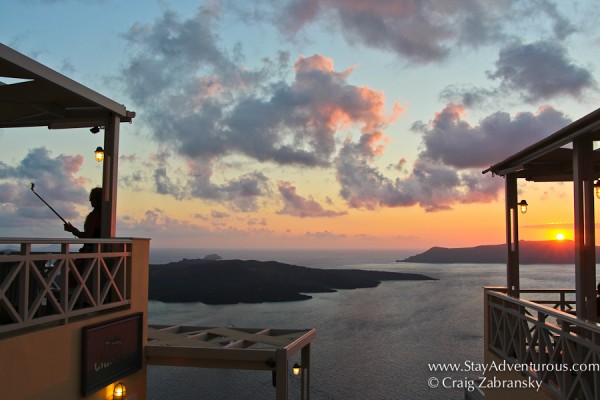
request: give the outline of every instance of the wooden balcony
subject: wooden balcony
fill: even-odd
[[[134,239],[85,239],[71,240],[49,239],[0,239],[0,325],[0,334],[56,324],[62,325],[67,324],[72,320],[91,318],[100,314],[129,308],[131,304],[132,248]],[[83,245],[85,252],[78,251]]]
[[[515,298],[506,294],[507,289],[486,287],[485,292],[485,343],[486,351],[493,353],[510,364],[527,366],[520,369],[523,374],[541,382],[544,392],[552,398],[563,399],[600,399],[600,329],[600,325],[596,322],[579,319],[570,312],[575,301],[575,291],[562,289],[550,290],[521,290],[521,298]],[[522,297],[537,297],[533,301]]]

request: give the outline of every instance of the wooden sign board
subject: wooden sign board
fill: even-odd
[[[115,381],[142,368],[142,336],[143,322],[142,313],[137,313],[129,316],[104,322],[83,328],[82,333],[82,395],[86,396],[99,390]]]

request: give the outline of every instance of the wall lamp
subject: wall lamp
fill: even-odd
[[[594,186],[596,197],[598,197],[600,200],[600,179],[594,181]]]
[[[122,400],[126,399],[126,388],[124,384],[122,383],[117,383],[114,388],[113,391],[113,400]]]
[[[528,208],[528,204],[526,200],[521,200],[518,204],[520,210],[522,214],[525,214],[527,212]]]
[[[292,368],[293,372],[293,374],[297,376],[298,375],[301,373],[301,365],[300,365],[297,363],[295,363]]]
[[[102,162],[104,159],[104,151],[102,147],[97,147],[95,151],[95,160],[98,162]]]

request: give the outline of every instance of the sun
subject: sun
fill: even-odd
[[[565,239],[565,235],[562,233],[557,233],[555,237],[555,238],[557,241],[561,241]]]

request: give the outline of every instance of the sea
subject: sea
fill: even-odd
[[[203,257],[209,254],[217,254],[225,259],[270,260],[316,268],[347,268],[424,274],[436,279],[431,281],[387,281],[374,288],[311,294],[311,300],[291,302],[226,305],[207,305],[200,303],[175,303],[149,302],[149,323],[200,326],[231,326],[239,328],[316,329],[317,335],[311,346],[311,400],[365,399],[376,400],[415,399],[464,399],[464,389],[429,385],[433,381],[440,382],[448,376],[447,382],[468,382],[479,377],[477,372],[435,372],[430,369],[430,364],[459,364],[483,363],[483,286],[506,286],[506,266],[502,264],[423,264],[396,262],[417,252],[404,250],[271,250],[249,249],[152,249],[149,262],[156,264]],[[209,400],[231,400],[276,399],[270,372],[228,370],[162,366],[148,366],[148,399]],[[573,265],[522,265],[520,273],[521,288],[574,288],[575,271]],[[300,379],[289,374],[289,399],[300,399]]]

